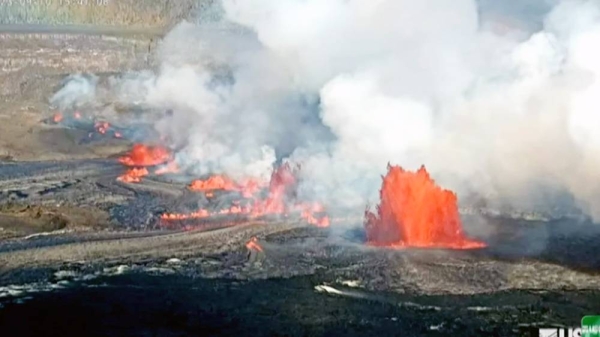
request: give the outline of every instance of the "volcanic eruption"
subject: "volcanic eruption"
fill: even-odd
[[[146,176],[150,173],[148,171],[145,167],[141,167],[139,168],[135,167],[129,169],[122,175],[118,177],[117,178],[118,181],[126,182],[127,183],[140,182],[142,177]]]
[[[153,166],[165,163],[171,159],[171,154],[169,150],[161,146],[152,146],[141,144],[134,144],[131,152],[119,158],[119,162],[127,166]]]
[[[156,174],[163,174],[177,172],[178,170],[177,164],[172,159],[172,154],[167,148],[160,146],[151,146],[138,143],[134,145],[131,151],[118,159],[120,163],[130,168],[122,175],[116,179],[120,181],[130,183],[140,182],[142,177],[146,176],[150,173],[145,167],[163,165],[153,172]]]
[[[210,197],[215,190],[238,191],[246,198],[250,198],[262,188],[264,184],[255,179],[248,179],[240,183],[237,183],[225,175],[218,175],[213,175],[206,179],[199,179],[195,180],[189,185],[189,189],[193,191],[202,192]]]
[[[189,187],[192,191],[202,192],[212,196],[214,190],[236,191],[240,192],[242,197],[249,200],[235,200],[230,207],[215,211],[202,209],[189,213],[167,213],[162,215],[161,219],[166,221],[179,220],[199,219],[222,215],[244,215],[253,218],[269,215],[278,215],[287,216],[291,213],[297,213],[309,223],[319,227],[329,227],[329,219],[325,214],[324,207],[318,203],[298,202],[296,192],[298,182],[296,176],[299,166],[293,166],[286,163],[274,169],[269,183],[266,197],[262,198],[258,193],[262,185],[255,180],[250,179],[243,183],[237,183],[230,179],[221,175],[216,175],[204,180],[196,180]]]
[[[383,179],[383,183],[380,192],[380,202],[376,214],[366,210],[365,215],[365,226],[368,244],[379,246],[402,247],[428,247],[462,249],[468,249],[485,247],[484,243],[467,238],[463,231],[457,205],[457,196],[449,190],[440,189],[430,177],[424,166],[415,172],[406,171],[399,166],[388,165],[387,175]]]

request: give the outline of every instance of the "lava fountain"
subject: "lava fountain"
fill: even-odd
[[[230,207],[217,211],[210,211],[206,209],[201,209],[191,213],[166,213],[161,216],[162,220],[168,221],[177,220],[200,219],[220,215],[244,215],[254,218],[270,215],[279,215],[286,216],[291,213],[297,212],[307,222],[318,227],[329,227],[330,221],[323,206],[316,202],[310,203],[297,201],[297,181],[296,176],[299,166],[292,167],[288,162],[274,169],[269,182],[266,199],[254,194],[262,189],[263,184],[251,179],[243,183],[237,183],[224,176],[216,175],[204,180],[198,180],[192,183],[188,188],[197,192],[211,193],[215,190],[236,190],[241,192],[243,198],[253,199],[248,203],[242,204],[241,200],[234,201]]]
[[[366,210],[365,215],[365,226],[368,244],[376,246],[470,249],[486,247],[484,243],[467,238],[463,231],[460,217],[458,212],[457,197],[453,192],[440,188],[430,177],[424,166],[415,172],[405,171],[402,167],[388,165],[388,173],[383,179],[383,183],[380,192],[380,204],[377,208],[376,214]]]
[[[127,166],[153,166],[163,164],[167,162],[171,159],[171,153],[167,148],[159,146],[152,146],[141,144],[134,144],[132,150],[127,154],[119,158],[119,162]]]
[[[150,172],[144,167],[151,166],[164,165],[157,169],[155,174],[161,174],[177,172],[178,168],[176,164],[172,159],[171,152],[166,148],[159,146],[150,146],[142,144],[135,144],[130,152],[119,158],[119,162],[124,165],[130,167],[125,173],[117,178],[117,180],[128,183],[135,183],[140,182],[142,177],[147,176]]]

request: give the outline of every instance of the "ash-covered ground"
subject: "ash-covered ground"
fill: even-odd
[[[577,326],[584,315],[600,313],[600,259],[593,249],[600,238],[598,227],[584,220],[566,216],[544,219],[482,212],[462,215],[467,232],[488,242],[488,248],[477,250],[434,250],[373,248],[366,245],[361,220],[333,215],[330,228],[318,228],[298,219],[265,217],[256,219],[233,217],[165,223],[158,218],[165,212],[190,209],[207,200],[185,188],[192,178],[184,174],[147,177],[135,185],[115,180],[125,170],[114,157],[131,146],[131,140],[108,137],[89,138],[95,127],[82,123],[69,128],[44,122],[51,117],[46,100],[66,75],[82,69],[99,74],[111,74],[151,66],[151,38],[126,39],[71,35],[55,43],[26,33],[18,38],[0,41],[3,65],[0,122],[2,160],[0,171],[0,326],[3,335],[26,336],[82,335],[149,336],[247,335],[264,336],[388,335],[415,336],[520,336],[520,328],[543,326]],[[254,236],[264,251],[259,253],[249,251],[245,244]],[[218,195],[212,202],[215,208],[228,195]]]

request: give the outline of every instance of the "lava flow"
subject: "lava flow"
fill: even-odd
[[[110,124],[107,122],[103,121],[99,121],[94,124],[94,127],[98,133],[102,134],[106,134],[110,127]]]
[[[68,124],[73,122],[73,120],[81,120],[82,116],[80,112],[75,110],[72,114],[68,114],[66,115],[60,112],[56,112],[51,119],[54,124]]]
[[[237,191],[241,193],[244,198],[250,198],[258,192],[265,185],[254,179],[248,179],[241,183],[235,182],[226,176],[222,175],[214,175],[204,180],[198,179],[193,181],[189,186],[189,190],[205,193],[208,197],[212,196],[214,191],[218,190],[233,191]]]
[[[71,114],[65,114],[58,112],[54,114],[51,120],[53,124],[61,124],[65,126],[80,128],[93,128],[89,123],[93,123],[93,127],[94,131],[88,133],[88,138],[92,138],[99,135],[111,135],[115,138],[123,138],[123,135],[112,126],[109,122],[105,121],[94,121],[92,116],[86,116],[86,118],[83,118],[81,112],[75,111]]]
[[[286,163],[275,170],[272,174],[266,199],[255,199],[250,203],[240,207],[240,202],[235,202],[228,208],[223,209],[219,211],[210,211],[203,209],[190,213],[183,214],[175,213],[167,213],[160,216],[164,220],[182,220],[204,218],[221,215],[232,215],[239,214],[254,217],[277,214],[286,215],[291,212],[299,212],[302,218],[314,225],[321,227],[325,227],[329,226],[329,217],[321,215],[324,213],[324,208],[318,203],[309,204],[303,203],[290,203],[290,201],[295,200],[297,183],[295,172],[290,165]],[[220,187],[220,189],[238,190],[241,186],[220,176],[215,176],[214,178],[199,182],[190,187],[198,190],[207,191],[209,187]],[[249,184],[252,186],[259,186],[255,184]],[[316,214],[322,214],[318,217]]]
[[[104,121],[98,121],[94,123],[94,128],[96,132],[102,135],[112,134],[114,138],[121,138],[123,137],[121,133],[115,130],[113,126],[108,122]],[[89,137],[93,137],[93,133],[89,133]]]
[[[208,192],[216,190],[223,190],[232,191],[237,190],[236,184],[231,180],[225,176],[221,175],[214,175],[204,180],[195,180],[189,185],[189,189],[193,191],[204,192]]]
[[[286,201],[296,199],[296,194],[297,182],[295,174],[299,167],[292,168],[287,162],[276,170],[272,174],[269,186],[269,191],[268,198],[259,206],[255,207],[254,211],[260,214],[280,214],[286,212]]]
[[[52,120],[53,123],[56,124],[68,123],[74,119],[77,120],[81,119],[81,113],[77,111],[76,111],[71,115],[66,115],[60,112],[57,112],[53,115]]]
[[[330,223],[330,219],[327,216],[319,218],[314,216],[314,214],[324,213],[325,211],[323,206],[319,203],[312,203],[314,204],[304,205],[304,209],[302,210],[301,217],[306,220],[308,223],[322,228],[329,227]]]
[[[170,151],[163,147],[157,146],[149,146],[141,144],[135,144],[131,152],[119,158],[119,162],[130,167],[125,173],[117,178],[119,181],[131,183],[141,181],[141,177],[148,175],[149,173],[145,167],[158,165],[168,163],[157,170],[158,174],[162,174],[170,172],[174,172],[178,170],[175,163],[171,159],[171,155]]]
[[[167,162],[171,159],[171,154],[169,150],[163,147],[159,146],[150,146],[138,143],[133,146],[131,152],[119,158],[119,162],[127,166],[153,166],[163,164]]]
[[[148,170],[147,169],[142,167],[143,168],[131,168],[127,170],[124,174],[116,178],[119,181],[130,183],[135,182],[140,182],[142,177],[143,177],[149,174]]]
[[[263,248],[261,246],[258,242],[258,240],[256,237],[252,237],[246,244],[246,248],[251,251],[262,252],[263,252]]]
[[[380,195],[381,201],[376,214],[369,211],[365,212],[365,226],[368,244],[379,246],[404,247],[419,247],[467,249],[486,247],[484,243],[467,238],[463,231],[457,205],[457,197],[453,192],[441,189],[430,177],[423,165],[416,173],[407,171],[398,166],[388,166],[388,174],[384,177]]]

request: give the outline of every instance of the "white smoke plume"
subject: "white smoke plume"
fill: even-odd
[[[64,110],[77,107],[94,101],[96,97],[96,93],[98,78],[93,75],[74,74],[69,76],[63,81],[62,86],[50,99],[50,104],[59,109]]]
[[[600,95],[600,2],[589,0],[540,0],[520,1],[516,11],[508,12],[515,0],[499,6],[484,0],[258,0],[254,1],[224,0],[214,10],[213,20],[179,24],[163,41],[159,55],[161,63],[156,75],[126,87],[140,89],[147,104],[175,110],[174,120],[156,126],[186,144],[178,156],[201,173],[220,171],[234,175],[266,175],[274,161],[289,157],[303,164],[302,193],[325,201],[328,207],[354,207],[360,212],[367,202],[373,202],[388,161],[413,170],[424,163],[438,183],[455,190],[465,203],[481,198],[495,207],[548,208],[573,200],[578,208],[600,221]]]
[[[477,2],[470,0],[385,1],[245,1],[224,0],[224,6],[228,19],[255,31],[261,44],[292,72],[292,77],[302,90],[320,91],[320,118],[336,137],[327,154],[319,156],[303,148],[296,152],[298,159],[307,163],[307,174],[313,177],[313,191],[325,185],[332,203],[371,197],[377,192],[369,177],[381,172],[388,161],[413,169],[422,163],[446,185],[458,191],[460,196],[479,195],[498,206],[509,205],[518,208],[537,208],[555,203],[553,191],[570,193],[587,213],[598,219],[600,215],[598,180],[593,173],[599,169],[597,103],[598,48],[600,23],[598,2],[569,0],[556,3],[537,31],[524,31],[516,24],[514,29],[492,30],[481,24]],[[509,24],[516,21],[505,15]],[[371,186],[361,186],[360,180]]]

